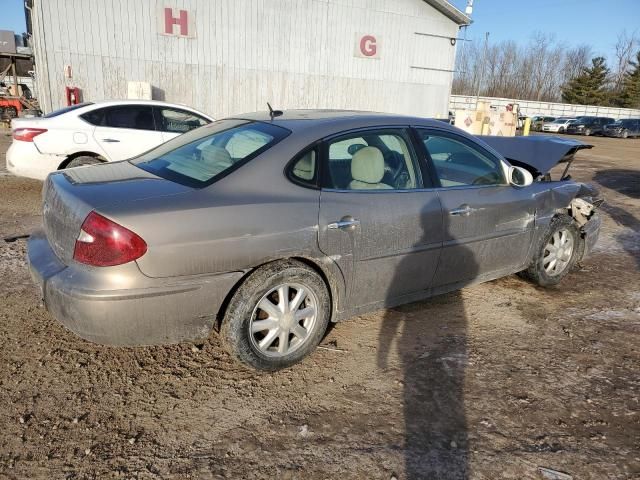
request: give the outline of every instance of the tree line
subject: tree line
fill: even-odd
[[[452,93],[463,95],[475,95],[541,101],[634,108],[640,108],[640,38],[635,34],[624,32],[619,33],[611,68],[602,56],[593,56],[590,45],[565,46],[549,36],[541,33],[535,33],[527,44],[519,45],[513,41],[503,41],[496,43],[485,41],[466,42],[458,47]]]

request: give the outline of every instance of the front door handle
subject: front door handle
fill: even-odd
[[[327,227],[329,229],[338,229],[349,230],[354,228],[360,224],[360,221],[350,216],[345,216],[339,221],[328,224]]]
[[[102,139],[103,142],[108,143],[118,143],[121,141],[119,140],[110,138],[109,138]]]
[[[476,211],[478,209],[475,209],[466,204],[464,204],[459,207],[451,210],[449,211],[450,215],[455,216],[468,216],[472,213]]]

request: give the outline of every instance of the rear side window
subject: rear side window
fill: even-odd
[[[90,124],[96,126],[102,125],[104,117],[104,109],[97,109],[86,113],[80,116],[83,119]]]
[[[423,187],[415,154],[412,148],[411,142],[404,128],[394,129],[374,130],[343,136],[329,142],[326,169],[323,168],[323,188],[343,190],[409,190]]]
[[[290,131],[274,125],[258,122],[239,122],[235,120],[214,122],[208,126],[182,135],[142,155],[133,164],[144,170],[166,179],[197,188],[209,185],[270,148],[288,135]]]
[[[151,106],[143,105],[126,105],[128,106],[111,107],[104,110],[104,117],[100,125],[115,128],[121,128],[143,130],[155,130],[155,125],[152,108]]]
[[[87,102],[79,104],[73,105],[56,110],[50,113],[43,116],[43,118],[52,118],[72,111],[77,109],[91,105],[92,105],[92,102]]]
[[[155,109],[157,113],[157,121],[158,127],[161,131],[181,134],[189,131],[204,125],[210,123],[207,119],[188,111],[177,109],[160,107]]]
[[[292,180],[303,185],[315,187],[317,184],[317,151],[313,149],[298,156],[292,163],[289,170],[289,175]]]

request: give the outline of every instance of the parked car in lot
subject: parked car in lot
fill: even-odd
[[[97,343],[124,345],[163,344],[206,337],[218,324],[224,344],[234,357],[257,369],[273,370],[291,365],[309,354],[323,338],[327,325],[367,311],[402,304],[517,272],[543,286],[557,284],[594,246],[599,231],[598,194],[592,187],[564,178],[551,180],[549,169],[589,145],[555,137],[485,137],[493,146],[441,121],[392,115],[351,112],[306,110],[242,115],[214,122],[176,138],[132,160],[64,170],[48,176],[43,191],[43,229],[28,239],[28,260],[33,277],[41,289],[47,309],[73,332]]]
[[[587,136],[594,135],[599,135],[603,133],[605,126],[616,121],[612,118],[606,117],[585,116],[581,116],[567,126],[566,132],[570,134],[578,134]]]
[[[544,123],[542,129],[543,132],[556,133],[564,133],[567,127],[571,122],[576,120],[576,118],[566,117],[561,117],[551,121],[553,122]]]
[[[39,118],[13,119],[11,125],[13,141],[6,154],[7,168],[12,174],[43,180],[51,172],[71,167],[132,158],[194,128],[210,123],[214,119],[203,113],[184,106],[155,101],[124,100],[80,104],[61,109]]]
[[[605,126],[603,133],[605,136],[622,138],[635,137],[640,137],[640,119],[621,119]]]
[[[555,120],[556,118],[557,117],[549,116],[538,116],[540,115],[532,117],[531,122],[531,127],[530,127],[532,131],[541,131],[545,123],[549,123]]]

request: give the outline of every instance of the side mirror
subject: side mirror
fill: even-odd
[[[514,186],[519,187],[525,187],[530,185],[533,183],[534,179],[531,173],[527,170],[523,168],[515,166],[511,166],[509,170],[509,183]]]

